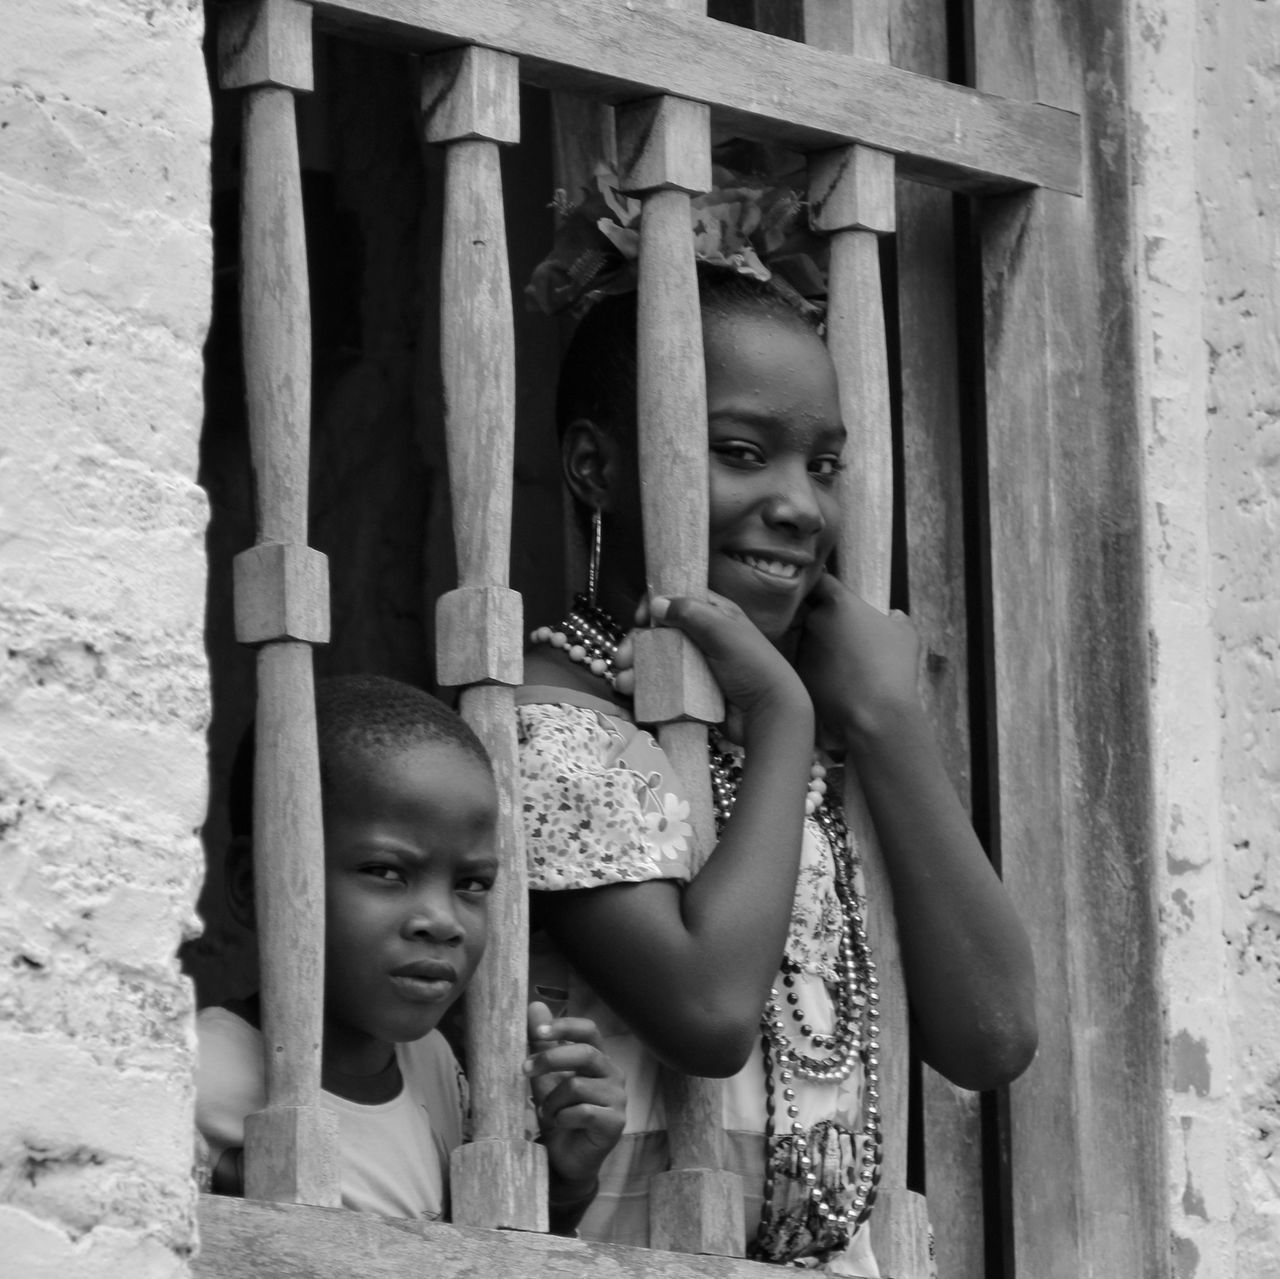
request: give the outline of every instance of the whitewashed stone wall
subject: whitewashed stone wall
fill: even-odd
[[[194,1233],[189,1171],[191,998],[172,956],[192,924],[205,786],[204,499],[194,482],[200,416],[200,350],[209,309],[208,108],[197,0],[5,0],[0,48],[0,914],[0,1270],[28,1279],[184,1275]],[[1131,39],[1139,196],[1138,247],[1158,823],[1162,844],[1173,1270],[1178,1279],[1260,1279],[1280,1272],[1280,529],[1280,5],[1276,0],[1135,0]]]
[[[0,45],[0,1099],[0,1272],[25,1279],[184,1276],[195,1235],[190,1171],[192,995],[177,969],[174,949],[195,924],[192,905],[203,861],[194,832],[203,817],[208,689],[203,647],[205,499],[194,483],[201,416],[201,353],[210,299],[208,93],[200,46],[204,18],[198,0],[5,0]]]
[[[1272,0],[1203,0],[1188,6],[1147,2],[1136,5],[1132,40],[1140,191],[1138,236],[1148,471],[1147,509],[1158,815],[1162,848],[1173,1272],[1178,1279],[1259,1279],[1280,1274],[1280,697],[1280,146],[1280,6]]]

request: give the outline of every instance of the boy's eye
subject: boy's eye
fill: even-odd
[[[361,874],[388,883],[407,883],[405,874],[400,868],[386,864],[371,864],[361,867]]]
[[[764,459],[759,447],[748,442],[736,440],[724,440],[713,443],[711,451],[717,457],[726,461],[743,464],[758,464]]]
[[[487,894],[493,887],[495,877],[488,875],[474,875],[460,879],[457,884],[457,891],[467,895],[480,895]]]

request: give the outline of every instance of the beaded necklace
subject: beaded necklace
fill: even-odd
[[[796,982],[800,967],[785,957],[780,968],[784,997],[773,987],[760,1020],[765,1082],[765,1167],[760,1220],[750,1254],[757,1259],[780,1263],[827,1259],[845,1248],[854,1232],[869,1217],[879,1179],[881,1140],[879,1101],[879,983],[855,886],[856,860],[841,811],[827,799],[826,768],[816,761],[811,767],[805,814],[819,825],[831,854],[835,890],[842,918],[833,994],[836,1025],[832,1034],[815,1033],[800,1005]],[[616,650],[625,632],[609,615],[579,593],[567,618],[556,627],[539,627],[530,634],[531,642],[551,644],[613,686]],[[796,1078],[831,1084],[848,1078],[860,1060],[864,1069],[864,1126],[859,1133],[831,1119],[806,1128],[800,1121],[794,1085]],[[742,772],[742,757],[713,729],[709,762],[718,835],[732,813]],[[802,1203],[786,1209],[774,1209],[780,1177],[802,1189]],[[788,1118],[784,1136],[777,1133],[779,1099]]]
[[[544,643],[561,650],[573,661],[588,668],[592,673],[606,680],[612,688],[615,680],[615,658],[618,646],[626,633],[608,613],[591,603],[585,594],[579,593],[575,595],[573,607],[564,620],[555,627],[541,626],[530,633],[531,643]]]
[[[813,763],[807,811],[821,828],[832,858],[836,895],[841,907],[841,933],[833,994],[837,1021],[832,1034],[814,1033],[795,988],[800,966],[785,957],[780,968],[784,999],[773,986],[761,1019],[766,1115],[766,1162],[760,1221],[750,1255],[763,1261],[788,1262],[803,1257],[826,1259],[844,1249],[855,1230],[869,1217],[878,1183],[881,1142],[879,1100],[879,983],[855,886],[856,862],[842,815],[827,799],[823,765]],[[832,1084],[847,1079],[860,1059],[864,1068],[864,1126],[860,1134],[832,1120],[822,1121],[807,1129],[800,1121],[794,1083],[797,1078]],[[712,785],[718,835],[731,815],[741,775],[741,757],[715,735],[711,755]],[[775,1212],[775,1192],[779,1175],[804,1188],[801,1205]],[[787,1122],[784,1136],[777,1136],[779,1088]],[[813,804],[815,782],[822,788]]]

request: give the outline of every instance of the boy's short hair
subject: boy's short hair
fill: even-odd
[[[477,735],[458,714],[426,691],[388,677],[372,675],[346,675],[322,680],[316,684],[316,715],[322,795],[333,787],[340,762],[353,754],[376,757],[409,746],[429,744],[451,745],[472,756],[492,777],[492,763]],[[232,767],[229,785],[229,817],[233,837],[251,837],[253,821],[254,727],[252,721],[241,738]]]

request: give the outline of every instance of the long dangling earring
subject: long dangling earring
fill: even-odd
[[[602,543],[602,510],[598,506],[593,510],[591,542],[588,564],[587,589],[586,594],[588,603],[592,608],[596,608]]]

